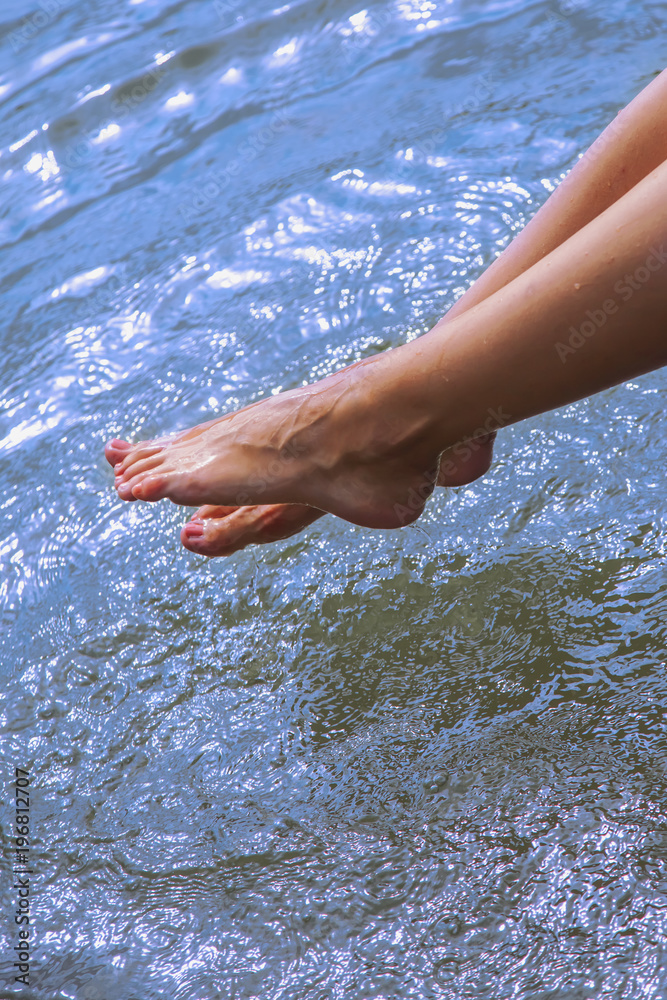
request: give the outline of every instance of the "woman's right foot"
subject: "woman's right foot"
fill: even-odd
[[[197,554],[209,557],[228,556],[252,544],[267,544],[293,536],[324,515],[323,511],[301,504],[271,504],[267,505],[225,506],[203,505],[181,530],[181,541],[185,548]],[[455,487],[468,484],[486,473],[491,464],[495,432],[445,451],[441,458],[438,486]]]

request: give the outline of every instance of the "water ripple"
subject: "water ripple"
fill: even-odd
[[[1,242],[12,249],[0,271],[6,320],[0,357],[2,759],[33,768],[36,921],[40,959],[30,983],[37,1000],[401,997],[405,998],[663,997],[667,826],[665,795],[666,612],[660,372],[505,431],[485,480],[434,497],[419,524],[398,532],[370,532],[328,517],[273,548],[203,564],[177,542],[183,510],[118,502],[102,452],[105,439],[173,431],[330,372],[421,334],[454,302],[534,213],[604,123],[661,67],[662,26],[654,3],[405,0],[358,9],[344,0],[246,5],[234,0],[78,5],[46,0],[3,15],[0,99]]]

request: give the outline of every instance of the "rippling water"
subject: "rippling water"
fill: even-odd
[[[492,473],[478,484],[434,497],[419,524],[398,532],[374,532],[327,518],[288,542],[208,563],[178,544],[181,509],[119,503],[102,452],[105,439],[175,430],[333,370],[424,332],[522,227],[606,122],[664,66],[665,9],[662,3],[408,0],[362,7],[342,0],[294,3],[45,0],[2,5],[0,120],[2,333],[0,408],[3,767],[9,783],[16,765],[32,770],[34,959],[28,995],[40,1000],[338,1000],[342,998],[663,998],[667,990],[667,705],[663,372],[502,432]],[[15,944],[15,892],[4,879],[4,956]],[[13,814],[2,819],[7,851]]]

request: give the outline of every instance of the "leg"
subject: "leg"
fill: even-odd
[[[581,398],[666,363],[667,253],[662,246],[667,237],[667,160],[590,223],[501,289],[455,318],[440,322],[426,336],[350,367],[314,385],[287,392],[188,432],[166,446],[148,442],[134,447],[116,467],[116,484],[120,498],[154,500],[166,497],[179,504],[304,503],[365,526],[396,527],[416,519],[435,483],[442,452],[493,424],[511,423]],[[588,321],[594,328],[565,359],[558,349]]]
[[[667,132],[664,109],[667,99],[667,70],[648,86],[608,127],[509,247],[447,313],[447,320],[451,320],[503,287],[553,250],[616,201],[667,157]],[[322,511],[303,505],[268,505],[224,508],[203,506],[184,527],[181,534],[182,543],[193,551],[208,555],[230,554],[252,543],[274,541],[294,534],[323,515]],[[442,455],[438,486],[461,486],[484,474],[490,465],[494,434],[475,440],[475,447],[463,455],[453,448]]]
[[[646,88],[608,127],[510,246],[446,314],[450,320],[503,287],[553,250],[612,204],[667,157],[667,133],[665,109],[667,102],[667,70]],[[228,554],[254,542],[272,541],[292,535],[323,515],[312,508],[296,505],[281,509],[265,505],[259,507],[229,508],[202,507],[183,530],[181,536],[184,546],[208,555]],[[452,450],[443,455],[438,482],[442,486],[457,486],[471,481],[486,472],[490,464],[494,434],[477,441],[464,457]]]
[[[667,70],[665,70],[628,105],[601,134],[532,219],[505,250],[447,313],[447,318],[453,318],[502,288],[563,243],[629,191],[667,158]]]

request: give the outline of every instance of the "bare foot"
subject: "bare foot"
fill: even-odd
[[[231,555],[251,544],[270,543],[287,538],[301,531],[307,526],[324,515],[323,511],[300,504],[275,504],[271,505],[251,505],[239,507],[229,507],[206,505],[201,507],[181,531],[181,544],[194,553],[211,557]]]
[[[398,527],[416,520],[435,485],[442,445],[421,409],[422,399],[406,398],[398,409],[387,389],[387,378],[396,379],[394,371],[385,371],[384,354],[362,362],[314,384],[267,398],[242,410],[194,428],[171,439],[141,442],[127,450],[122,442],[109,442],[106,455],[114,463],[115,485],[120,499],[154,501],[165,497],[180,505],[238,506],[301,502],[367,527]]]
[[[209,557],[230,555],[252,544],[265,544],[288,538],[298,533],[324,515],[323,511],[301,504],[273,504],[275,505],[231,506],[226,507],[207,505],[201,507],[181,531],[181,543],[192,552]],[[448,487],[463,486],[482,476],[490,466],[495,435],[491,433],[454,449],[448,449],[441,457],[438,485]],[[131,446],[120,441],[127,451]]]
[[[331,513],[363,526],[388,528],[404,526],[418,519],[441,471],[440,461],[449,448],[452,454],[442,468],[445,483],[459,484],[477,477],[488,468],[493,427],[487,423],[462,440],[461,431],[475,419],[475,409],[469,408],[469,392],[458,405],[451,397],[448,374],[428,368],[422,343],[411,343],[357,363],[317,383],[270,397],[241,410],[193,428],[172,438],[141,442],[133,447],[116,440],[107,445],[107,457],[114,466],[116,488],[120,499],[154,501],[167,498],[178,504],[233,507],[299,504]],[[476,400],[472,401],[478,414],[481,408]]]
[[[497,432],[491,431],[445,450],[441,455],[437,482],[438,486],[452,488],[469,484],[482,476],[489,470],[493,457],[493,448]]]

